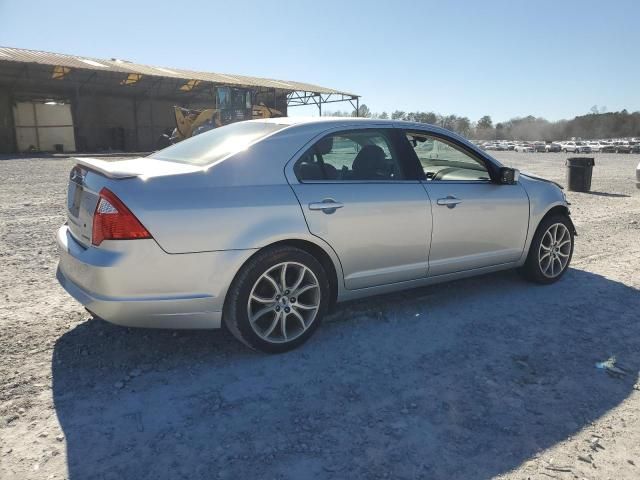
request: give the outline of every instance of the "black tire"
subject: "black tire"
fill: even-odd
[[[574,248],[574,237],[573,226],[570,220],[566,215],[560,214],[554,214],[544,218],[540,223],[533,238],[525,264],[520,269],[520,271],[526,279],[539,284],[549,284],[554,283],[559,280],[563,276],[570,265]],[[568,230],[571,242],[568,259],[566,264],[558,275],[551,277],[544,274],[538,258],[538,255],[543,237],[549,228],[558,223],[563,224]]]
[[[312,255],[301,249],[289,246],[278,246],[260,251],[246,263],[237,274],[227,294],[223,314],[223,321],[231,333],[239,340],[251,348],[266,353],[282,353],[296,348],[308,340],[320,325],[330,303],[329,295],[331,291],[327,275],[319,261]],[[252,289],[260,277],[271,268],[284,262],[294,262],[303,265],[313,272],[318,282],[320,293],[319,308],[311,323],[304,332],[292,340],[275,343],[264,339],[256,333],[250,323],[248,308],[249,297]]]

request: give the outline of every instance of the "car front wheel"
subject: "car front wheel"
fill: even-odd
[[[223,316],[225,324],[235,337],[250,347],[268,353],[281,353],[297,347],[309,339],[318,327],[327,309],[330,289],[326,274],[322,266],[315,257],[303,250],[294,247],[282,246],[260,252],[243,266],[229,290]]]
[[[571,261],[574,247],[574,236],[572,224],[566,215],[553,215],[544,219],[539,226],[532,241],[526,262],[521,271],[530,280],[542,284],[549,284],[558,281],[566,271]]]

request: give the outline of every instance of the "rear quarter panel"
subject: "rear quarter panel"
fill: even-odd
[[[218,163],[204,171],[147,178],[133,178],[113,182],[112,189],[134,213],[166,252],[178,253],[259,248],[272,242],[288,238],[304,238],[310,235],[298,202],[284,175],[284,165],[305,142],[306,136],[284,132],[277,136],[256,144],[247,150]]]

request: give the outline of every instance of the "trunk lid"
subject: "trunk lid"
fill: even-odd
[[[195,167],[191,165],[143,158],[115,161],[108,161],[91,158],[74,158],[76,163],[70,173],[67,200],[67,216],[69,228],[74,238],[85,247],[91,246],[93,218],[96,206],[99,199],[99,193],[102,188],[110,188],[114,183],[139,178],[144,180],[154,177],[190,173],[202,171],[202,167]]]

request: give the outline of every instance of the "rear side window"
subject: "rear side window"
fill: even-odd
[[[182,141],[176,144],[156,152],[148,157],[152,159],[184,163],[200,166],[205,166],[246,149],[253,143],[287,126],[286,125],[266,122],[238,122],[211,130]]]
[[[394,150],[392,143],[385,130],[356,130],[332,134],[320,140],[299,159],[294,166],[294,171],[299,181],[320,181],[324,180],[337,181],[391,181],[404,179],[398,157]]]

